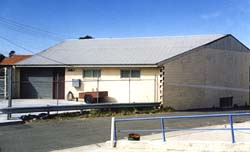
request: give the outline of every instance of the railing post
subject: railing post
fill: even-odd
[[[129,83],[129,91],[128,89],[129,93],[128,91],[129,95],[129,104],[131,101],[131,84],[130,75],[129,77],[129,81],[128,79]]]
[[[97,78],[97,103],[99,103],[99,75]]]
[[[4,71],[4,99],[7,99],[7,69],[5,66]]]
[[[116,131],[115,117],[112,117],[111,122],[111,141],[110,139],[111,144],[111,148],[115,147],[116,145],[117,138]]]
[[[116,121],[114,121],[114,146],[116,146],[117,138],[117,134]]]
[[[235,143],[234,128],[233,125],[233,119],[231,113],[229,116],[229,121],[231,130],[232,142],[233,143]]]
[[[165,131],[165,129],[164,118],[161,118],[161,124],[162,134],[163,142],[166,142]]]
[[[8,79],[7,78],[8,81],[8,106],[9,108],[12,107],[12,67],[8,67],[7,72],[8,70],[8,75],[7,73]],[[7,116],[7,120],[10,120],[11,118],[11,113],[8,113]]]
[[[59,98],[58,100],[59,96],[59,73],[57,71],[56,82],[56,90],[57,90],[56,95],[57,103],[57,107],[59,104]],[[45,81],[45,83],[46,83],[46,82]],[[58,112],[58,111],[57,110],[57,112]]]

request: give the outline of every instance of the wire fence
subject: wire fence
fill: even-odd
[[[7,96],[6,85],[6,78],[5,69],[4,68],[0,68],[0,100],[5,98]]]
[[[45,106],[47,105],[56,106],[74,104],[82,104],[105,103],[148,103],[159,102],[159,91],[158,87],[159,83],[156,78],[144,79],[140,78],[136,79],[132,79],[128,78],[124,79],[106,79],[102,78],[84,79],[79,79],[69,78],[69,80],[62,79],[55,77],[44,77],[34,76],[27,79],[21,77],[19,78],[12,74],[12,79],[11,86],[7,83],[9,82],[5,79],[8,78],[3,76],[0,82],[1,91],[2,95],[1,97],[1,101],[5,101],[0,105],[3,108],[8,106],[8,100],[9,98],[7,93],[8,89],[7,86],[11,87],[11,97],[13,107],[20,106]]]
[[[12,94],[13,98],[34,99],[62,99],[70,101],[84,101],[90,96],[97,102],[103,100],[111,102],[124,102],[128,103],[139,102],[154,102],[158,100],[158,94],[159,94],[157,85],[158,85],[155,79],[126,79],[120,80],[104,79],[106,80],[99,79],[89,80],[91,79],[84,80],[78,79],[74,79],[71,81],[57,81],[51,80],[47,81],[41,80],[33,80],[31,79],[27,81],[16,81],[12,82],[12,90],[13,90]],[[94,102],[93,100],[89,102]]]

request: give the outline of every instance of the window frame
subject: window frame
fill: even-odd
[[[130,78],[140,78],[141,76],[141,71],[137,69],[131,69],[130,72]],[[136,74],[139,74],[139,76],[134,75],[133,77],[133,72],[139,72]]]
[[[139,69],[120,69],[120,78],[123,79],[140,79],[141,77],[141,70]],[[140,76],[136,77],[138,76],[131,76],[133,75],[132,72],[133,71],[139,72],[138,75]],[[123,71],[125,71],[129,72],[127,77],[124,77],[123,75]]]
[[[96,79],[101,78],[102,73],[101,75],[101,69],[83,69],[82,73],[82,77],[85,79]],[[89,71],[91,76],[86,76],[85,74],[86,72],[84,71]]]
[[[128,69],[121,69],[120,72],[120,78],[130,78],[130,70]],[[129,76],[124,77],[126,76],[123,76],[123,72],[129,72],[128,75]]]

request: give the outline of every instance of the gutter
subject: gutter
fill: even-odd
[[[32,64],[34,65],[30,64],[32,65],[16,65],[14,66],[19,68],[24,67],[72,67],[70,68],[77,67],[158,67],[158,65],[156,64],[130,64],[132,65],[126,64],[108,64],[92,65],[94,64],[90,65],[38,65]]]

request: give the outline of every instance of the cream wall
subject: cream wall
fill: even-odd
[[[165,74],[164,81],[164,106],[168,106],[172,107],[176,109],[189,109],[204,108],[219,107],[219,98],[224,97],[228,97],[233,96],[233,104],[237,104],[238,106],[242,106],[246,103],[249,104],[249,95],[248,91],[249,87],[249,53],[245,52],[210,48],[203,48],[203,49],[195,51],[180,57],[168,62],[164,65],[165,69],[164,70]]]
[[[132,68],[141,70],[141,78],[131,78],[130,80],[127,78],[120,78],[120,70],[129,68],[92,68],[95,69],[101,69],[101,76],[99,79],[99,91],[108,91],[109,96],[108,99],[111,102],[121,103],[146,102],[155,102],[159,100],[159,91],[158,87],[159,83],[159,68]],[[74,97],[78,97],[80,92],[98,91],[97,90],[98,83],[96,78],[83,78],[83,72],[84,68],[73,68],[73,71],[69,71],[67,67],[65,70],[65,99],[67,99],[67,95],[70,90],[74,95]],[[80,88],[76,88],[72,87],[72,79],[80,79],[82,82]]]

